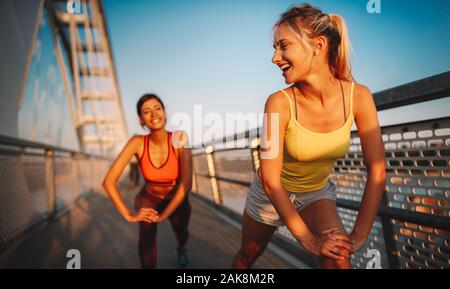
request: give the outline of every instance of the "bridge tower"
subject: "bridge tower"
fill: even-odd
[[[48,13],[55,40],[55,51],[62,75],[69,106],[81,150],[87,153],[109,156],[117,154],[123,146],[127,139],[127,128],[113,58],[111,44],[109,39],[103,6],[101,0],[81,0],[75,1],[45,0],[44,5]],[[72,82],[68,78],[72,76]]]

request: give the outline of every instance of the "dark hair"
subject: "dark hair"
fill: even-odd
[[[145,95],[141,96],[137,103],[137,113],[139,117],[141,113],[141,109],[143,105],[147,100],[156,99],[161,105],[164,111],[165,109],[165,108],[164,104],[160,98],[155,94],[143,94]]]

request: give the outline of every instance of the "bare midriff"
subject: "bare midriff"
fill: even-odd
[[[145,191],[150,195],[157,198],[163,198],[165,199],[169,198],[169,199],[173,197],[173,195],[177,189],[179,184],[171,185],[172,184],[168,185],[157,184],[149,182],[146,182],[145,187]]]

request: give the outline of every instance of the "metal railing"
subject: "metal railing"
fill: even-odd
[[[378,249],[381,254],[381,264],[383,268],[450,268],[450,143],[450,117],[382,127],[383,140],[385,147],[387,168],[386,185],[381,205],[369,237],[364,246],[351,260],[353,267],[364,268],[368,261],[366,253],[371,249]],[[194,178],[193,191],[236,219],[240,219],[245,205],[245,200],[248,188],[259,164],[258,145],[262,127],[224,138],[220,144],[226,144],[221,149],[213,143],[206,144],[206,149],[193,149]],[[367,172],[364,165],[360,142],[357,132],[353,131],[351,135],[351,147],[345,157],[338,160],[330,177],[337,185],[337,201],[338,211],[347,231],[351,232],[355,221],[367,178]],[[381,92],[374,95],[379,110],[425,101],[441,97],[450,96],[450,73],[446,73]],[[295,240],[285,226],[276,231],[275,241],[289,251],[314,267],[318,265],[317,261],[295,244]]]
[[[102,182],[98,178],[105,175],[111,163],[110,159],[82,153],[49,145],[16,139],[11,137],[0,136],[0,251],[21,234],[41,223],[60,215],[74,206],[80,197],[87,197],[90,193],[103,193]]]

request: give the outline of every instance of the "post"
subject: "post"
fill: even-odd
[[[193,173],[192,178],[192,190],[193,192],[197,192],[198,194],[198,188],[196,175],[197,174]]]
[[[222,197],[220,193],[216,176],[215,168],[214,155],[214,150],[212,145],[206,147],[205,151],[207,159],[207,163],[208,167],[209,175],[213,197],[213,200],[216,205],[222,205]]]
[[[252,138],[250,145],[251,149],[251,153],[253,168],[256,175],[258,169],[260,165],[260,159],[259,152],[258,148],[260,143],[260,139],[257,137],[253,139]]]
[[[45,185],[47,196],[47,214],[51,219],[56,213],[57,208],[56,205],[56,193],[54,164],[54,154],[52,150],[46,149],[45,152]]]
[[[76,197],[76,199],[80,198],[81,197],[80,180],[80,173],[79,169],[80,165],[80,161],[79,158],[76,153],[71,153],[71,162],[74,167],[72,175],[74,183],[74,189]]]

